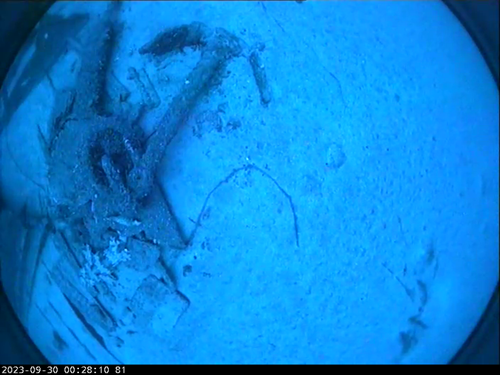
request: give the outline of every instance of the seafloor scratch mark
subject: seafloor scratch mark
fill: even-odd
[[[334,79],[338,87],[341,99],[345,108],[346,104],[346,103],[344,98],[342,86],[338,78],[320,62],[321,65],[330,76],[330,77]],[[315,54],[317,57],[316,53]]]
[[[412,302],[414,302],[415,296],[415,292],[407,286],[406,285],[397,275],[395,275],[393,271],[387,267],[386,263],[385,262],[380,264],[384,267],[396,280],[403,288],[405,291],[405,292]]]
[[[285,29],[284,28],[278,20],[273,16],[269,14],[268,15],[267,8],[264,1],[260,1],[259,3],[263,9],[266,15],[272,18],[273,20],[280,29],[285,33],[286,33]]]
[[[210,198],[215,192],[218,188],[225,184],[229,183],[232,178],[237,174],[244,171],[255,170],[261,173],[266,177],[272,181],[281,192],[287,199],[290,205],[293,217],[294,222],[294,226],[295,238],[297,247],[299,247],[299,235],[298,220],[294,203],[292,198],[276,180],[268,173],[259,167],[253,164],[249,164],[238,168],[234,169],[209,192],[205,199],[201,210],[196,221],[195,226],[188,240],[188,244],[191,244],[193,240],[197,230],[201,225],[202,217],[206,209],[206,207]]]
[[[306,41],[305,42],[306,44],[312,52],[316,58],[315,61],[319,63],[322,68],[328,73],[331,78],[335,81],[339,91],[340,97],[344,108],[344,110],[347,106],[343,93],[343,89],[339,79],[338,79],[336,75],[329,70],[323,63],[322,61],[317,54],[314,48]]]
[[[398,217],[397,217],[401,233],[403,240],[407,248],[409,248],[409,246],[406,240],[405,233],[402,225],[402,221],[399,215]]]
[[[414,315],[416,316],[411,316],[408,320],[409,323],[417,327],[424,329],[428,329],[428,325],[423,322],[420,318],[419,315]]]
[[[417,281],[418,288],[420,292],[420,301],[421,305],[419,309],[419,310],[423,311],[428,301],[428,290],[427,286],[423,281],[419,280],[418,280]]]
[[[435,248],[435,243],[433,239],[431,239],[427,245],[426,254],[426,263],[429,268],[434,262],[433,279],[435,279],[436,278],[439,267],[439,261],[436,249]]]
[[[308,47],[313,53],[316,59],[315,62],[319,62],[320,66],[324,69],[335,82],[338,87],[342,103],[344,108],[346,107],[346,104],[341,83],[335,74],[334,74],[328,69],[326,67],[319,58],[314,48],[306,42]],[[287,32],[278,20],[272,15],[268,13],[265,3],[261,1],[259,3],[263,9],[265,14],[269,17],[273,19],[277,26],[286,34]]]

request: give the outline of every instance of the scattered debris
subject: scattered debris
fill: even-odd
[[[238,119],[230,119],[227,124],[226,126],[229,130],[233,131],[238,129],[242,127],[242,124],[240,120]]]
[[[264,65],[261,60],[258,50],[254,50],[249,57],[249,62],[251,66],[260,95],[262,104],[267,105],[272,101],[272,95],[270,87],[264,67]]]
[[[124,226],[129,227],[135,226],[136,227],[141,225],[141,222],[137,220],[133,219],[129,219],[121,216],[111,216],[113,217],[109,217],[108,219],[116,223]]]
[[[201,139],[204,133],[209,131],[214,130],[218,132],[222,132],[223,125],[222,120],[218,112],[209,109],[203,111],[199,113],[194,116],[193,135]]]
[[[132,299],[130,305],[131,310],[142,312],[137,317],[135,322],[138,327],[152,326],[156,333],[161,336],[168,333],[171,329],[175,327],[179,320],[189,307],[190,303],[187,298],[177,291],[171,280],[167,278],[160,279],[152,274],[144,279],[141,285],[137,290]]]
[[[130,255],[128,249],[124,245],[124,241],[117,238],[112,238],[109,243],[109,246],[100,254],[91,249],[90,245],[87,245],[83,251],[85,262],[80,271],[80,276],[85,285],[92,287],[100,282],[110,283],[114,281],[114,278],[112,274],[114,270],[119,264],[130,260]]]
[[[129,238],[127,244],[130,256],[129,262],[125,265],[130,268],[140,272],[144,272],[151,271],[160,258],[160,246],[134,238]]]
[[[190,265],[185,265],[183,268],[183,276],[185,277],[191,273],[192,271],[192,266]]]
[[[145,69],[141,69],[139,73],[135,68],[131,67],[128,70],[128,74],[127,78],[134,81],[139,90],[144,101],[143,105],[144,104],[149,111],[156,108],[160,105],[161,101],[156,90],[153,85]]]

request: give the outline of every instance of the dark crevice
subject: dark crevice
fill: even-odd
[[[115,359],[119,362],[121,363],[109,350],[107,347],[105,342],[103,338],[96,330],[87,320],[84,315],[70,300],[64,293],[63,295],[73,311],[84,326],[87,330],[104,349]]]
[[[73,337],[84,349],[89,356],[96,361],[97,361],[97,359],[91,352],[87,347],[86,345],[81,342],[81,341],[71,328],[69,326],[65,325]],[[64,322],[63,318],[53,304],[49,301],[49,305],[53,310],[54,312],[62,322]]]

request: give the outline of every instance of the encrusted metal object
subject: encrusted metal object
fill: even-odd
[[[68,251],[51,272],[71,307],[96,339],[106,348],[119,345],[128,333],[143,329],[149,322],[159,319],[165,327],[173,327],[189,306],[189,299],[177,291],[175,282],[161,256],[163,251],[185,249],[193,238],[184,234],[156,179],[156,173],[168,146],[201,100],[224,81],[228,62],[239,56],[247,57],[253,69],[263,104],[269,104],[271,97],[269,86],[257,50],[248,48],[242,40],[224,29],[212,28],[198,22],[167,29],[139,49],[139,54],[155,58],[193,48],[201,51],[201,58],[186,79],[187,84],[173,97],[152,135],[147,138],[140,124],[146,111],[160,107],[161,100],[144,70],[128,68],[128,79],[135,83],[142,97],[140,104],[132,104],[110,69],[120,28],[119,17],[121,2],[111,2],[101,17],[90,21],[87,42],[80,52],[80,65],[73,90],[56,92],[56,106],[51,127],[46,134],[40,133],[49,167],[47,213],[59,247]],[[75,277],[66,269],[76,269]]]

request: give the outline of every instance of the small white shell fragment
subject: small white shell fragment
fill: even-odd
[[[134,226],[140,226],[141,224],[141,222],[135,219],[132,220],[121,216],[112,216],[114,217],[109,217],[108,219],[118,224],[129,227]]]

